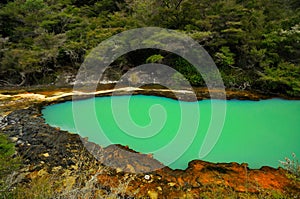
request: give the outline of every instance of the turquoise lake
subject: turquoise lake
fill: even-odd
[[[42,111],[43,116],[48,124],[73,133],[77,133],[104,147],[109,143],[103,141],[105,137],[111,143],[126,145],[138,152],[147,153],[152,153],[154,158],[174,169],[185,169],[189,161],[199,158],[199,151],[203,143],[212,118],[211,102],[221,105],[226,103],[226,117],[219,138],[212,149],[202,160],[213,162],[229,162],[248,163],[250,168],[259,168],[263,166],[271,166],[276,168],[280,165],[279,161],[291,156],[292,152],[300,157],[300,100],[292,100],[272,99],[259,101],[221,100],[205,100],[194,102],[185,102],[156,96],[133,95],[135,96],[122,96],[100,97],[72,102],[72,101],[46,106]],[[74,115],[72,110],[77,111]]]

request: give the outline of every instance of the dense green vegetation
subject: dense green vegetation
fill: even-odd
[[[0,85],[26,85],[50,83],[60,74],[64,72],[75,73],[89,51],[102,41],[115,34],[131,28],[153,26],[179,30],[189,35],[201,44],[214,59],[221,72],[226,86],[230,88],[257,90],[300,96],[300,4],[298,0],[200,0],[88,0],[84,1],[76,0],[7,0],[0,2]],[[187,77],[193,85],[204,86],[203,80],[195,71],[190,64],[181,58],[167,53],[149,49],[148,53],[133,52],[125,55],[115,63],[112,76],[116,78],[130,67],[153,61],[170,65],[177,69]]]
[[[20,159],[16,157],[13,157],[13,156],[15,152],[14,144],[10,142],[9,142],[8,138],[4,134],[0,133],[0,163],[1,161],[0,168],[0,197],[2,198],[6,198],[11,196],[10,190],[14,180],[12,176],[14,171],[16,171],[20,164]]]

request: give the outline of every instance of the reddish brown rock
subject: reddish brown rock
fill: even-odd
[[[178,196],[182,197],[189,192],[189,196],[196,198],[202,194],[203,190],[214,190],[232,191],[236,193],[255,194],[261,194],[276,193],[284,195],[289,194],[297,197],[300,190],[300,182],[292,180],[287,177],[287,171],[280,168],[276,169],[269,167],[263,167],[260,169],[248,169],[247,164],[229,163],[220,163],[216,164],[198,160],[195,160],[191,162],[186,170],[173,170],[167,167],[162,168],[155,171],[151,172],[149,180],[145,180],[145,174],[133,174],[119,173],[116,175],[99,175],[98,178],[100,184],[104,184],[107,186],[117,188],[120,184],[120,179],[123,179],[125,175],[131,175],[132,179],[127,187],[127,194],[131,195],[134,190],[138,190],[138,196],[145,196],[149,194],[148,192],[157,194],[158,198],[165,197]],[[125,153],[124,157],[118,152],[116,152],[118,155],[114,161],[127,158]],[[139,163],[132,166],[135,170],[139,170]],[[158,161],[148,158],[143,161],[156,162]],[[118,151],[118,148],[113,148]]]

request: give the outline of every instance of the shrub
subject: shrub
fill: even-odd
[[[156,63],[161,61],[164,57],[163,56],[159,54],[156,54],[151,56],[146,59],[146,63]]]
[[[13,157],[13,156],[15,152],[14,144],[9,141],[7,137],[4,134],[0,133],[0,163],[1,161],[0,168],[0,198],[9,198],[11,194],[10,189],[11,189],[13,184],[12,179],[13,172],[17,170],[20,164],[20,159],[18,158]]]
[[[285,160],[286,161],[280,161],[280,162],[286,170],[287,170],[293,174],[296,178],[296,179],[300,180],[300,164],[298,160],[297,161],[296,156],[294,152],[292,155],[292,159],[290,159],[286,157]]]

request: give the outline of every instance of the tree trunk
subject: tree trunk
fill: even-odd
[[[20,72],[21,78],[22,78],[22,82],[16,86],[23,86],[26,82],[26,74],[24,72]]]

